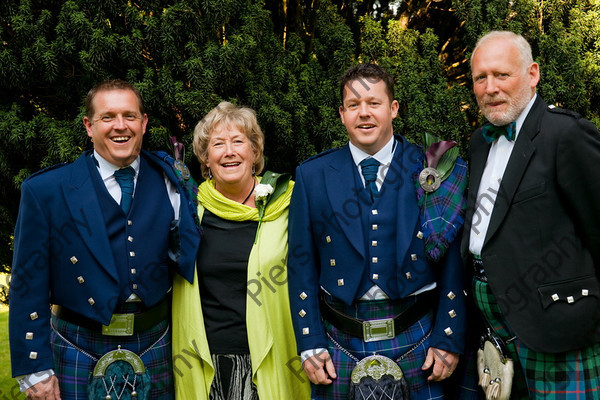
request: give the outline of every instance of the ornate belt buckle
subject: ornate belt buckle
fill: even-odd
[[[375,341],[386,340],[391,339],[395,337],[394,330],[394,320],[391,318],[384,319],[380,319],[364,321],[363,324],[363,337],[365,342],[370,342]]]
[[[131,313],[127,314],[113,314],[109,325],[102,325],[102,334],[109,336],[132,336],[134,332],[134,319],[135,315]]]
[[[427,192],[433,192],[439,188],[441,184],[441,175],[439,171],[434,168],[428,167],[423,169],[419,175],[419,183],[422,188]]]

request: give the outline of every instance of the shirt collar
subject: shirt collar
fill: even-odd
[[[104,180],[112,176],[116,170],[122,168],[112,164],[106,160],[101,156],[99,154],[95,149],[93,154],[98,163],[98,168],[102,179]],[[135,170],[136,177],[139,171],[140,160],[139,156],[129,165]]]
[[[383,148],[373,155],[371,155],[358,148],[358,147],[349,142],[349,147],[354,163],[358,167],[359,163],[365,159],[370,157],[374,158],[379,161],[381,165],[388,165],[391,163],[395,146],[395,139],[393,135],[390,140],[385,144]]]

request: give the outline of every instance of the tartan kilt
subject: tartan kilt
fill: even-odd
[[[515,374],[513,380],[513,388],[511,392],[511,399],[578,400],[592,400],[600,398],[600,344],[595,344],[585,348],[561,353],[539,353],[528,348],[517,338],[506,345],[514,364]],[[502,316],[501,311],[487,283],[473,278],[474,295],[477,306],[490,326],[505,342],[515,336]]]
[[[382,355],[394,360],[407,352],[429,333],[432,327],[433,319],[433,311],[432,310],[405,331],[392,339],[372,342],[365,342],[359,338],[343,333],[328,322],[324,321],[325,330],[334,340],[355,357],[360,360],[375,353]],[[443,388],[440,382],[427,382],[428,371],[422,371],[421,367],[425,360],[430,341],[428,337],[425,341],[398,363],[402,370],[409,385],[411,400],[443,399]],[[356,366],[356,362],[339,349],[334,343],[329,340],[328,349],[336,371],[337,377],[331,385],[312,385],[312,400],[347,400],[352,370]],[[331,300],[329,295],[328,303],[341,312],[359,319],[376,319],[393,317],[415,303],[417,297],[413,296],[398,302],[391,302],[387,300],[365,301],[359,301],[350,306],[343,303]]]
[[[59,381],[61,399],[66,400],[87,400],[90,380],[97,360],[109,351],[116,350],[118,345],[139,355],[152,346],[141,358],[151,378],[151,389],[149,399],[174,400],[174,391],[171,358],[171,334],[170,330],[160,339],[169,327],[169,320],[162,321],[152,328],[141,333],[130,336],[106,336],[57,318],[53,314],[52,321],[51,345],[53,352],[55,372]],[[87,355],[63,340],[59,334],[76,346],[87,353]],[[122,398],[129,399],[129,395]],[[96,361],[89,357],[90,354]]]

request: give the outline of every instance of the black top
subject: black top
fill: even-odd
[[[253,244],[258,224],[256,221],[234,221],[222,219],[205,209],[202,219],[203,234],[198,255],[198,271],[201,300],[205,326],[209,346],[211,354],[249,354],[246,323],[247,268],[249,255]]]

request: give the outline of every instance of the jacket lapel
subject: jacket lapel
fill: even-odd
[[[97,260],[99,265],[103,268],[118,282],[118,275],[114,261],[111,247],[109,242],[105,224],[94,185],[91,176],[87,158],[90,157],[90,153],[86,152],[73,163],[71,178],[69,183],[64,183],[62,189],[66,199],[68,208],[83,241]]]
[[[502,179],[495,203],[484,243],[484,245],[492,238],[504,219],[510,207],[513,198],[517,190],[531,158],[535,151],[535,147],[532,142],[534,138],[539,132],[541,120],[546,105],[544,101],[538,96],[525,120],[517,139]]]
[[[324,172],[324,177],[327,194],[331,205],[333,215],[346,236],[352,245],[360,254],[364,256],[364,244],[362,228],[361,209],[362,201],[356,190],[354,175],[352,168],[356,168],[353,161],[348,145],[334,153],[331,162]]]
[[[180,251],[179,256],[177,260],[179,273],[192,284],[197,251],[200,241],[200,235],[194,221],[192,213],[197,211],[193,204],[187,204],[191,202],[186,196],[180,194],[180,200],[179,215],[175,215],[175,218],[178,222],[178,227],[179,233],[178,237],[180,242],[178,247]],[[179,190],[183,190],[173,169],[167,162],[167,153],[161,153],[157,154],[142,150],[141,155],[156,166],[161,169],[169,181]],[[163,155],[162,159],[160,154]]]
[[[382,188],[384,191],[393,190],[397,191],[397,208],[396,235],[396,251],[397,265],[402,265],[405,259],[406,254],[413,241],[415,229],[421,214],[420,209],[418,205],[416,191],[416,184],[414,174],[423,167],[423,154],[419,147],[407,143],[401,136],[395,136],[396,144],[396,148]]]
[[[469,174],[469,185],[467,203],[467,209],[465,217],[465,221],[463,237],[461,244],[461,252],[464,256],[468,253],[471,229],[472,221],[474,213],[477,207],[477,202],[478,192],[484,170],[491,145],[483,139],[479,129],[472,134],[470,145]]]

